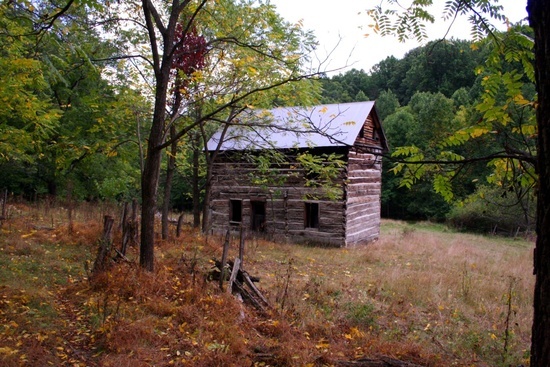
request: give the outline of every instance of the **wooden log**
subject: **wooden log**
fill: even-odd
[[[245,300],[249,301],[254,307],[263,312],[266,312],[266,308],[253,296],[251,292],[246,289],[239,281],[234,281],[234,285]]]
[[[225,275],[225,268],[230,241],[230,230],[228,229],[226,233],[225,241],[223,247],[221,264],[220,265],[220,275],[219,284],[220,290],[223,290],[223,283]]]
[[[121,216],[121,222],[120,226],[122,230],[122,242],[120,251],[116,251],[125,257],[127,250],[129,245],[134,247],[137,246],[138,240],[138,234],[137,211],[137,200],[134,199],[132,202],[132,206],[131,213],[130,212],[128,203],[124,204],[123,212]]]
[[[241,223],[240,230],[240,234],[239,253],[239,257],[240,261],[239,270],[243,270],[245,243],[245,234],[243,225]]]
[[[41,230],[50,231],[55,230],[55,227],[46,226],[32,225],[32,228],[36,230]]]
[[[219,269],[221,268],[221,261],[216,259],[212,259],[214,263],[216,268]],[[248,275],[252,282],[260,282],[260,278],[257,276],[252,276],[248,274]],[[212,275],[214,280],[218,280],[219,278],[219,273],[215,272],[214,272],[210,275]],[[227,261],[226,265],[230,268],[232,269],[233,267],[233,262],[231,261]],[[242,282],[243,280],[242,274],[237,274],[237,279]]]
[[[266,306],[271,307],[269,302],[267,300],[259,290],[254,284],[247,272],[242,272],[244,283],[245,284],[253,290],[254,292],[261,300]]]
[[[123,210],[121,218],[121,222],[119,226],[121,228],[122,232],[122,242],[120,251],[116,251],[121,257],[125,257],[127,249],[128,244],[130,240],[130,234],[128,230],[129,229],[128,216],[128,204],[129,203],[125,202],[123,208]]]
[[[232,268],[231,274],[227,287],[227,291],[228,293],[232,293],[233,285],[237,278],[237,276],[239,272],[240,263],[240,259],[237,257],[234,262]]]
[[[119,230],[120,230],[124,233],[125,228],[128,218],[128,210],[129,212],[128,206],[128,202],[125,202],[122,209],[121,219],[119,225]]]
[[[128,263],[131,263],[131,261],[123,254],[118,250],[116,249],[114,249],[117,255],[116,256],[117,261],[118,259],[122,259],[124,261]]]
[[[109,258],[109,254],[111,250],[112,242],[112,230],[114,222],[113,217],[106,215],[104,218],[104,227],[102,239],[100,241],[100,245],[92,270],[92,274],[98,273],[104,271],[107,267],[107,259]]]

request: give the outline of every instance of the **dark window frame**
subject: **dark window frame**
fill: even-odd
[[[241,199],[230,199],[229,202],[229,222],[232,223],[238,224],[242,223],[243,215],[243,200]]]
[[[304,202],[304,227],[312,229],[319,229],[320,215],[320,208],[319,203],[315,202]]]

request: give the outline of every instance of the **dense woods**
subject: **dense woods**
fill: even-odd
[[[441,142],[452,138],[455,133],[475,125],[483,116],[482,105],[486,88],[484,84],[491,70],[479,68],[494,50],[495,45],[488,41],[479,44],[469,41],[451,39],[430,42],[409,52],[401,59],[389,57],[375,65],[371,71],[354,70],[321,79],[323,86],[322,100],[326,103],[368,100],[375,100],[391,148],[414,146],[433,159],[442,150]],[[496,231],[516,235],[518,230],[530,232],[534,229],[535,204],[533,187],[535,179],[525,179],[512,169],[506,170],[502,163],[492,162],[490,156],[511,148],[514,143],[521,142],[513,151],[534,155],[534,109],[515,101],[506,107],[513,124],[502,124],[489,134],[476,141],[472,140],[456,146],[453,153],[463,156],[485,158],[464,165],[452,175],[453,198],[447,201],[427,177],[422,177],[414,186],[403,185],[403,172],[395,173],[396,157],[386,157],[384,163],[383,196],[383,216],[411,220],[425,219],[446,221],[459,228],[484,232]],[[522,72],[518,72],[522,98],[532,101],[534,97],[534,83]],[[500,70],[512,71],[524,69],[520,62],[502,60],[498,66]],[[502,84],[495,94],[495,103],[503,105],[508,98]]]
[[[78,200],[120,200],[136,198],[139,192],[139,177],[143,159],[143,141],[150,114],[150,103],[135,90],[133,83],[122,83],[125,77],[121,62],[114,57],[119,50],[92,32],[85,35],[76,33],[70,35],[44,34],[41,42],[30,51],[23,48],[35,36],[29,35],[16,40],[4,37],[5,51],[3,77],[18,81],[10,90],[4,89],[6,105],[14,112],[3,116],[2,135],[11,139],[3,139],[0,185],[13,195],[33,199],[49,196],[63,198],[69,195]],[[414,146],[435,151],[438,143],[460,129],[468,126],[483,116],[475,107],[481,102],[485,72],[475,74],[475,70],[487,57],[493,47],[488,41],[475,48],[471,41],[442,39],[412,50],[399,60],[393,57],[382,60],[369,71],[353,69],[339,75],[320,77],[320,103],[340,103],[374,99],[391,147]],[[382,215],[390,218],[446,220],[459,227],[486,232],[496,227],[510,233],[533,230],[535,204],[531,185],[525,186],[507,174],[495,187],[495,170],[483,161],[470,163],[453,179],[454,199],[448,202],[435,191],[431,182],[423,180],[410,189],[402,186],[402,175],[392,173],[393,159],[387,156],[384,163]],[[173,184],[167,186],[165,177],[161,179],[161,187],[173,187],[160,203],[169,201],[170,207],[180,210],[199,210],[205,174],[204,158],[200,153],[202,139],[198,131],[183,138],[179,149],[167,156],[178,159],[172,163],[166,160],[167,167],[174,166]],[[458,147],[461,154],[471,156],[483,156],[500,151],[506,137],[487,137]],[[532,109],[513,107],[523,126],[535,117]],[[525,76],[521,87],[526,100],[533,100],[535,86]],[[10,33],[30,31],[6,16],[3,24]],[[532,133],[520,135],[521,143],[527,141],[530,152],[535,151]],[[502,67],[512,70],[522,66],[517,62],[507,62]],[[92,64],[92,59],[106,59],[113,57],[111,61]],[[42,111],[29,118],[32,108]],[[511,132],[517,127],[507,127]],[[5,7],[3,11],[15,11]]]
[[[126,40],[143,41],[138,30],[126,31],[118,41],[101,37],[100,28],[92,26],[100,19],[109,19],[102,4],[69,8],[62,22],[54,22],[42,31],[36,32],[39,11],[54,11],[45,4],[30,17],[24,6],[5,3],[2,8],[2,79],[15,81],[1,90],[3,101],[0,186],[13,195],[33,199],[51,197],[85,200],[128,200],[140,197],[143,186],[140,177],[153,177],[146,169],[152,160],[145,155],[170,147],[168,154],[155,155],[166,174],[158,177],[161,190],[158,202],[154,183],[147,197],[155,197],[153,208],[163,208],[163,236],[166,237],[166,212],[171,209],[195,211],[195,226],[200,225],[200,213],[208,177],[208,157],[201,153],[204,142],[222,123],[236,119],[244,106],[270,107],[284,105],[375,100],[391,147],[415,147],[434,157],[443,150],[438,145],[460,130],[466,131],[487,113],[486,89],[494,88],[494,107],[506,105],[506,113],[513,122],[475,132],[476,137],[453,147],[452,152],[463,157],[485,157],[505,151],[534,157],[534,109],[524,102],[534,99],[534,81],[523,70],[522,59],[496,56],[499,47],[489,39],[479,42],[450,39],[431,42],[410,51],[401,60],[389,56],[368,71],[353,69],[339,75],[314,77],[306,82],[285,83],[302,79],[298,63],[287,64],[288,72],[259,80],[259,65],[271,70],[279,62],[272,48],[273,66],[267,65],[268,53],[252,47],[258,34],[237,35],[243,44],[228,42],[219,34],[232,32],[216,13],[201,13],[201,4],[186,9],[215,27],[191,26],[189,36],[183,37],[181,26],[173,25],[175,34],[187,47],[176,52],[175,63],[165,66],[179,88],[173,91],[167,82],[168,121],[156,148],[147,147],[153,108],[152,91],[140,76],[149,69],[127,47]],[[404,171],[395,174],[396,157],[385,157],[382,215],[390,218],[445,220],[460,228],[485,232],[500,229],[509,233],[533,230],[535,204],[533,190],[534,181],[532,169],[497,161],[478,160],[446,173],[452,182],[452,198],[447,200],[425,176],[412,185],[403,185]],[[288,47],[311,47],[310,35],[291,28],[292,37],[279,44],[286,47],[289,59],[295,58]],[[489,75],[512,73],[520,93],[508,90],[505,78],[492,82]],[[242,75],[230,74],[224,79],[215,70],[223,65],[246,70]],[[270,26],[276,40],[281,40],[283,20],[274,16]],[[235,15],[246,10],[245,5],[231,8],[228,4],[225,10]],[[193,47],[202,49],[200,58],[186,56]],[[525,47],[510,35],[507,47]],[[531,37],[529,28],[518,25],[517,29]],[[75,21],[78,16],[87,19],[87,27]],[[112,25],[107,30],[121,32]]]

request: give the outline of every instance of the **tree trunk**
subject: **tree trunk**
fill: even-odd
[[[171,204],[171,192],[173,184],[173,180],[175,169],[176,163],[177,145],[177,141],[175,140],[176,130],[175,126],[173,124],[170,128],[170,135],[171,139],[174,139],[173,143],[171,144],[170,153],[168,158],[168,162],[166,170],[166,180],[164,190],[164,194],[162,210],[162,238],[165,240],[169,237],[169,212]]]
[[[202,229],[203,233],[206,233],[210,224],[210,201],[211,193],[212,171],[212,166],[216,158],[219,151],[220,146],[219,145],[215,152],[211,152],[205,151],[206,171],[205,183],[204,188],[204,193],[202,224]],[[201,129],[201,137],[204,141],[204,145],[206,148],[208,138],[203,125],[200,125]],[[220,137],[220,141],[223,141],[228,128],[231,125],[228,123],[224,125],[223,130]],[[235,109],[232,109],[230,115],[226,121],[229,122],[236,116]]]
[[[157,192],[160,173],[162,154],[162,146],[165,137],[166,121],[166,108],[173,54],[173,48],[176,26],[179,15],[183,8],[181,3],[175,0],[170,12],[168,25],[159,28],[158,12],[150,0],[142,0],[142,7],[146,26],[150,40],[155,78],[155,102],[152,122],[149,134],[145,161],[141,179],[142,197],[141,237],[140,252],[140,266],[149,271],[154,271],[155,214],[157,207]],[[157,31],[160,31],[162,38],[162,47],[160,46]]]
[[[207,172],[205,186],[204,202],[203,207],[202,214],[203,212],[202,219],[202,229],[203,233],[206,233],[210,224],[210,208],[211,186],[211,169],[210,164],[207,164]],[[208,152],[205,153],[208,154]]]
[[[154,271],[154,251],[155,229],[155,215],[157,208],[157,192],[160,173],[162,154],[162,150],[158,148],[164,141],[164,124],[166,115],[165,110],[169,72],[167,68],[163,79],[162,75],[157,75],[157,80],[154,115],[148,141],[144,170],[141,178],[142,198],[141,234],[140,255],[140,266],[149,271]]]
[[[155,215],[157,203],[157,194],[158,180],[160,173],[161,151],[152,148],[150,141],[141,182],[142,192],[142,206],[141,229],[140,260],[140,266],[149,271],[154,271],[154,250],[155,228]]]
[[[534,29],[535,45],[535,73],[538,98],[537,115],[538,135],[537,166],[539,180],[538,184],[536,229],[537,237],[534,255],[534,272],[536,276],[534,295],[534,315],[532,331],[531,359],[530,367],[550,367],[550,35],[548,31],[550,24],[550,2],[546,0],[528,0],[527,5],[530,26]]]
[[[200,200],[199,173],[199,155],[200,153],[196,143],[193,148],[193,164],[192,181],[193,203],[193,228],[199,228],[201,223],[200,215],[201,217]]]

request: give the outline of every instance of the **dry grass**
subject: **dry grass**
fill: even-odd
[[[12,209],[11,219],[3,224],[0,240],[0,358],[0,364],[8,366],[70,365],[75,366],[326,366],[337,365],[337,361],[385,355],[427,366],[502,366],[527,364],[531,322],[533,281],[531,265],[532,242],[452,233],[438,226],[387,221],[383,223],[381,240],[366,247],[335,249],[279,244],[259,239],[249,239],[246,243],[245,270],[262,278],[259,286],[275,308],[268,315],[260,314],[219,289],[216,283],[208,280],[212,258],[220,258],[222,238],[203,236],[189,229],[179,238],[156,243],[156,273],[150,274],[139,270],[137,248],[129,251],[130,262],[115,263],[109,271],[89,279],[85,264],[94,260],[102,215],[110,214],[118,218],[116,207],[86,207],[75,212],[72,234],[68,232],[67,210],[50,204],[31,207],[20,204]],[[233,238],[230,258],[237,256],[238,238]],[[117,233],[114,245],[121,241]]]

